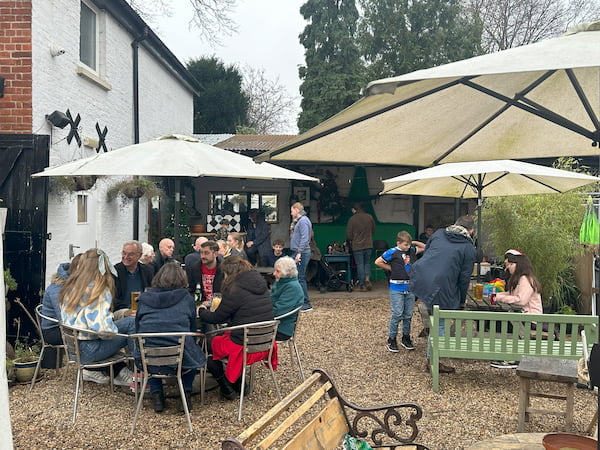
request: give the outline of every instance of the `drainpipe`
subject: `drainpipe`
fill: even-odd
[[[148,37],[148,28],[144,27],[142,34],[137,38],[133,40],[131,44],[133,52],[133,117],[134,139],[134,145],[139,143],[139,92],[139,43]],[[133,201],[133,240],[139,240],[139,198],[135,198]]]

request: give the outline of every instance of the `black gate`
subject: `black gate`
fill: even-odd
[[[26,135],[0,134],[0,207],[8,207],[4,239],[4,269],[8,268],[18,284],[17,290],[8,293],[9,302],[7,314],[7,335],[12,338],[16,333],[16,317],[21,319],[21,336],[29,334],[33,337],[37,337],[31,322],[14,302],[14,298],[19,298],[31,313],[41,300],[40,293],[45,289],[45,261],[47,230],[47,178],[31,178],[31,174],[41,171],[49,164],[49,135]]]

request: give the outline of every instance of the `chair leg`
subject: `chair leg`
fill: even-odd
[[[241,421],[244,396],[245,392],[246,368],[247,367],[244,360],[243,364],[243,368],[241,381],[240,398],[239,408],[238,415],[238,421]],[[254,366],[250,366],[251,377],[250,375],[251,383],[252,381],[252,367]]]
[[[295,353],[300,375],[300,377],[304,382],[305,378],[301,361],[298,348],[297,347],[294,339],[293,338],[289,340],[290,354],[291,359],[293,359],[293,355],[292,348]]]
[[[273,367],[270,360],[267,363],[269,371],[270,371],[272,379],[274,383],[278,397],[279,401],[283,400],[282,399],[282,398],[278,384]]]
[[[72,423],[74,424],[76,421],[76,416],[78,404],[79,392],[80,386],[82,387],[83,383],[81,383],[83,375],[82,371],[84,370],[80,368],[78,368],[77,373],[75,396],[73,410]]]
[[[180,395],[182,404],[186,417],[188,423],[189,431],[193,432],[192,422],[191,421],[190,414],[186,399],[185,392],[183,385],[182,379],[178,375],[177,379],[179,387]]]
[[[39,371],[46,347],[42,347],[35,370],[33,376],[30,386],[30,391],[32,390],[36,382]]]
[[[148,376],[144,372],[144,375],[142,385],[141,392],[138,399],[137,398],[136,406],[133,419],[130,435],[134,434],[136,424],[139,412],[142,406],[144,398],[144,394],[145,390],[148,380]]]
[[[205,398],[206,378],[206,365],[205,367],[199,369],[200,381],[200,386],[201,392],[200,397],[201,405],[204,405]]]

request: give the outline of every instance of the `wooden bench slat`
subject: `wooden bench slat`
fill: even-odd
[[[327,449],[333,449],[339,446],[345,433],[349,431],[339,399],[336,397],[329,400],[326,407],[312,420],[293,438],[282,448],[282,450],[293,449],[314,450]]]
[[[273,442],[274,442],[284,433],[315,404],[327,394],[327,392],[332,386],[328,381],[320,387],[303,403],[278,426],[262,441],[257,445],[256,449],[268,449]]]
[[[283,413],[288,410],[289,406],[299,398],[308,389],[321,382],[321,375],[318,373],[314,373],[297,387],[280,402],[272,408],[256,422],[239,435],[237,439],[243,444],[251,440],[267,426]]]

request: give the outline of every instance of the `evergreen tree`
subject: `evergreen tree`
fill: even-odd
[[[361,5],[364,15],[359,26],[361,51],[368,65],[368,76],[370,80],[401,75],[405,73],[471,57],[481,53],[480,43],[481,39],[481,27],[468,18],[458,0],[361,0]]]
[[[201,94],[194,96],[194,133],[236,133],[236,126],[247,124],[248,99],[242,89],[242,75],[235,66],[226,66],[216,57],[194,59],[187,63],[187,68],[203,87]]]
[[[361,63],[359,50],[356,44],[358,13],[354,0],[308,0],[300,9],[301,14],[309,22],[300,36],[300,42],[305,48],[305,65],[298,70],[302,83],[300,89],[302,97],[301,105],[302,111],[299,116],[298,125],[300,132],[306,131],[350,105],[360,98],[360,91],[364,83],[363,68]]]

